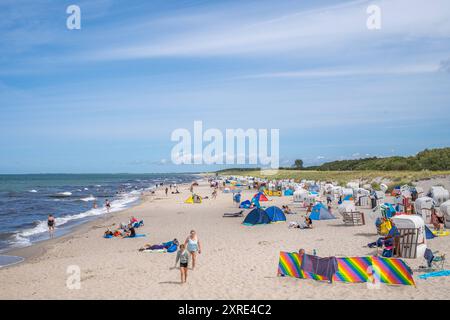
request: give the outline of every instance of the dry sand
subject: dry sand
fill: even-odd
[[[310,252],[315,248],[319,256],[335,255],[339,256],[366,255],[374,254],[374,250],[363,246],[377,239],[376,229],[366,209],[366,226],[345,227],[340,219],[314,222],[314,230],[288,229],[286,223],[249,227],[241,225],[243,218],[223,218],[222,213],[239,211],[232,203],[232,195],[219,193],[217,199],[207,199],[201,204],[185,204],[184,200],[189,194],[188,187],[180,188],[181,194],[165,197],[162,190],[152,197],[146,197],[139,206],[82,226],[75,233],[14,252],[28,257],[26,262],[0,270],[0,299],[264,299],[448,299],[450,295],[450,277],[444,277],[421,280],[414,274],[417,287],[381,285],[379,290],[370,289],[364,284],[327,283],[276,276],[279,251],[297,251],[301,246]],[[196,229],[204,250],[198,258],[198,265],[194,271],[189,270],[188,284],[180,285],[178,269],[171,269],[175,262],[175,253],[140,253],[137,249],[146,243],[160,243],[177,238],[184,241],[191,229]],[[130,215],[145,219],[145,225],[137,231],[148,234],[147,238],[125,239],[102,239],[105,226],[126,221]],[[71,265],[78,265],[81,271],[81,290],[71,290],[66,287],[67,269]],[[441,237],[428,241],[429,247],[449,255],[449,237]],[[292,197],[274,198],[267,205],[291,204]],[[198,194],[211,197],[211,189],[203,182],[196,190]],[[414,269],[424,263],[423,259],[405,260]],[[299,214],[287,216],[288,221],[300,220],[305,211],[301,210]],[[254,192],[245,191],[242,199],[249,199]]]

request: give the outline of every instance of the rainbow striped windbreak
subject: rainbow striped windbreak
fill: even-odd
[[[386,258],[371,256],[366,257],[349,257],[337,258],[338,270],[333,276],[333,281],[337,281],[355,283],[372,282],[374,276],[378,276],[381,283],[396,285],[415,285],[411,270],[401,259],[393,258]],[[301,268],[301,259],[297,253],[280,252],[278,271],[279,275],[294,277],[304,279],[312,279],[322,281],[329,281],[326,277],[303,271]]]

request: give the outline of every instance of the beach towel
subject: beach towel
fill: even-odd
[[[146,250],[142,250],[142,252],[147,253],[165,253],[166,251],[166,249],[159,249],[155,250],[149,249],[144,249]]]
[[[450,270],[441,270],[443,271],[439,271],[427,273],[419,276],[420,279],[426,279],[431,277],[435,277],[450,276]]]
[[[144,234],[137,234],[133,237],[129,236],[125,236],[124,238],[135,238],[146,237],[146,235]]]
[[[336,257],[331,257],[321,258],[316,256],[305,254],[303,257],[301,267],[303,271],[316,274],[316,275],[323,276],[332,281],[333,275],[337,272],[338,268]]]
[[[449,231],[445,230],[434,230],[433,229],[432,234],[435,236],[439,237],[444,236],[448,236],[450,233]]]
[[[112,238],[113,238],[113,235],[104,235],[103,237],[107,239]]]

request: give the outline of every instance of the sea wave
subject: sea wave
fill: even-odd
[[[98,199],[92,195],[89,196],[84,198],[79,199],[82,201],[88,202],[90,201],[94,201]]]
[[[72,192],[61,192],[51,195],[51,197],[61,198],[66,197],[70,197],[72,194]]]
[[[46,233],[48,230],[47,221],[37,221],[34,227],[17,232],[14,236],[11,243],[15,247],[21,247],[31,245],[32,241],[30,238]],[[56,229],[64,227],[67,223],[91,217],[100,216],[107,213],[105,206],[100,208],[92,209],[79,213],[55,218],[56,225]],[[111,206],[110,213],[121,211],[129,207],[139,199],[140,193],[139,191],[134,191],[129,193],[121,195],[119,198],[112,201]]]

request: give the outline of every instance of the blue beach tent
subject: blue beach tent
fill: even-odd
[[[266,211],[262,209],[258,208],[255,208],[247,215],[243,222],[244,225],[268,224],[271,222],[269,217]]]
[[[271,222],[275,222],[286,221],[286,217],[282,210],[279,208],[275,206],[272,206],[266,209],[265,210],[270,219]]]
[[[286,189],[284,192],[284,196],[292,196],[294,192],[292,189]]]
[[[323,204],[319,202],[313,207],[309,217],[312,220],[321,220],[336,219],[336,217],[332,215],[329,211]]]

